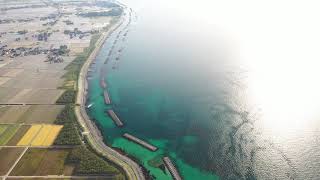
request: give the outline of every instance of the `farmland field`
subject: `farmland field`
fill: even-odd
[[[12,78],[4,77],[0,77],[0,87],[3,83],[4,84]]]
[[[24,155],[22,158],[13,170],[10,175],[24,175],[29,176],[34,174],[37,170],[38,169],[41,162],[45,156],[47,151],[47,149],[29,149]]]
[[[21,88],[13,88],[0,86],[0,103],[28,103],[49,104],[54,104],[55,102],[64,91],[65,90],[57,89],[41,89]]]
[[[38,175],[46,175],[59,174],[57,175],[63,174],[64,170],[64,162],[66,158],[70,151],[71,150],[59,149],[51,149],[47,151],[46,156],[42,161],[40,165],[35,174]]]
[[[38,149],[34,148],[36,149],[29,149],[16,166],[13,170],[11,174],[12,175],[16,175],[20,176],[23,175],[27,176],[38,175],[62,175],[64,171],[65,165],[64,167],[64,162],[66,158],[70,151],[71,150],[65,149]]]
[[[19,88],[18,94],[17,92],[14,96],[13,96],[6,102],[10,103],[25,103],[26,101],[31,95],[33,91],[33,89],[29,88]]]
[[[0,151],[0,174],[1,176],[6,174],[7,172],[22,152],[23,150],[23,148],[1,148]]]
[[[25,134],[29,129],[30,129],[31,125],[21,125],[21,126],[17,132],[15,134],[8,142],[6,145],[11,146],[15,146]]]
[[[5,125],[1,124],[0,127],[0,137],[2,133],[5,132],[6,128],[7,130],[8,125]]]
[[[21,89],[17,89],[2,87],[0,87],[0,103],[8,103],[10,99],[16,95],[20,90]]]
[[[48,104],[54,104],[56,101],[61,95],[64,91],[65,90],[57,89],[36,89],[38,90],[33,90],[30,97],[26,100],[26,103],[31,103]]]
[[[49,146],[53,144],[59,133],[62,129],[63,126],[60,126],[56,125],[54,126],[53,126],[49,134],[48,135],[48,136],[42,145],[45,146]]]
[[[50,133],[50,132],[52,128],[53,127],[48,125],[46,126],[42,126],[41,130],[39,132],[36,137],[35,137],[31,143],[32,146],[41,146],[45,141]]]
[[[3,123],[16,123],[23,115],[27,110],[30,107],[26,106],[7,106],[2,108],[2,113],[0,115],[0,122]]]
[[[62,173],[66,176],[71,176],[72,175],[75,168],[74,166],[70,165],[65,165],[64,172]]]
[[[0,12],[3,16],[0,21],[0,51],[5,53],[0,53],[0,179],[52,179],[70,179],[62,177],[53,178],[49,175],[65,175],[70,176],[74,175],[78,168],[77,162],[70,162],[66,160],[73,152],[74,148],[82,145],[79,128],[75,118],[74,109],[67,109],[71,111],[62,112],[66,106],[74,107],[75,103],[74,97],[77,92],[77,82],[80,68],[93,50],[96,41],[102,32],[107,34],[111,26],[118,21],[119,16],[102,17],[92,18],[79,16],[79,12],[94,12],[104,10],[108,11],[114,7],[104,7],[94,3],[83,10],[83,1],[61,2],[56,2],[37,0],[28,1],[23,0],[13,1],[0,0]],[[96,171],[104,170],[109,163],[102,163],[103,159],[88,152],[89,158],[84,158],[87,154],[81,156],[81,164],[89,167],[82,168],[79,174],[86,176],[96,175]],[[72,145],[65,145],[64,142],[72,142]],[[67,24],[66,20],[72,20],[72,24]],[[75,37],[69,37],[75,31]],[[62,101],[56,102],[62,96]],[[44,176],[37,178],[29,176]],[[6,176],[10,168],[10,175]],[[57,142],[63,142],[60,144],[53,144]],[[89,170],[87,174],[83,169]],[[71,89],[65,89],[66,85]],[[45,40],[40,38],[45,36]],[[58,140],[60,136],[62,140]]]
[[[8,125],[8,126],[4,132],[0,135],[0,145],[4,145],[14,136],[18,129],[19,129],[20,125],[14,124],[16,125]]]
[[[17,144],[17,145],[24,146],[22,145],[41,146],[48,146],[52,145],[55,139],[59,133],[62,128],[62,126],[58,125],[41,125],[37,124],[39,125],[32,125],[30,129],[26,132]]]
[[[32,141],[34,138],[38,133],[42,127],[42,125],[32,125],[32,126],[27,132],[20,140],[17,145],[29,145]]]
[[[53,123],[55,120],[57,116],[63,108],[65,106],[61,105],[40,105],[42,106],[36,105],[27,105],[23,106],[8,106],[0,108],[0,123],[23,123],[27,124],[40,123]]]
[[[61,105],[43,105],[39,106],[35,105],[34,106],[30,106],[30,107],[28,110],[29,113],[25,113],[20,119],[25,123],[27,124],[40,123],[53,123],[55,120],[57,116],[63,108],[65,106]]]
[[[0,106],[0,117],[1,115],[2,114],[9,108],[6,106]]]

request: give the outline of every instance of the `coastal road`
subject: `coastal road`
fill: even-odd
[[[114,24],[113,28],[108,29],[108,32],[104,32],[101,37],[96,43],[96,47],[87,60],[80,71],[78,83],[78,91],[75,110],[78,122],[82,126],[83,132],[92,148],[113,162],[122,167],[126,174],[129,180],[144,180],[145,178],[143,173],[139,165],[135,162],[129,158],[119,153],[110,147],[104,144],[103,138],[94,124],[90,119],[87,114],[85,110],[85,99],[87,92],[88,87],[86,78],[88,69],[90,65],[95,59],[106,39],[110,34],[114,30],[111,30],[119,26]]]

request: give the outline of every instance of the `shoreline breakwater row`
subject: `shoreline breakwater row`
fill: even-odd
[[[130,9],[128,22],[122,29],[121,27],[124,23],[124,21],[118,24],[116,29],[120,29],[115,36],[115,40],[111,43],[111,47],[103,64],[108,64],[100,68],[100,86],[102,90],[102,95],[104,99],[105,104],[108,108],[105,112],[110,118],[114,123],[117,128],[123,128],[125,124],[112,108],[113,104],[110,95],[108,91],[109,85],[106,80],[108,74],[107,67],[111,67],[111,70],[117,70],[119,67],[119,61],[120,63],[122,52],[123,54],[124,47],[118,47],[119,43],[123,43],[126,39],[128,37],[129,29],[132,19],[132,9]],[[123,133],[122,137],[130,141],[139,145],[148,150],[153,152],[158,150],[159,148],[133,135],[128,133]],[[170,173],[174,179],[182,179],[169,157],[163,158],[163,163]],[[114,30],[109,34],[114,34]],[[91,65],[92,65],[96,62],[92,62]],[[114,63],[110,66],[108,65],[112,63]]]

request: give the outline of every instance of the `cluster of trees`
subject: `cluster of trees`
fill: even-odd
[[[56,55],[66,55],[70,52],[70,48],[69,50],[67,45],[62,45],[58,48],[60,49],[57,49],[57,52],[52,52]]]
[[[68,104],[67,104],[63,110],[60,113],[57,118],[55,122],[55,124],[63,125],[63,127],[61,131],[56,139],[54,143],[56,145],[80,145],[81,143],[81,141],[78,128],[79,128],[77,123],[76,121],[76,117],[74,112],[74,108],[72,105]]]
[[[106,11],[92,12],[79,13],[78,15],[84,17],[95,17],[110,16],[119,16],[121,15],[123,11],[122,8],[114,8],[109,11]]]
[[[56,102],[56,103],[61,104],[75,103],[76,93],[76,91],[74,90],[66,90],[59,98]]]
[[[54,124],[65,125],[55,141],[54,145],[79,145],[74,148],[68,156],[65,162],[67,164],[72,164],[76,166],[74,173],[80,175],[115,175],[114,179],[119,180],[125,180],[125,177],[122,172],[117,169],[114,165],[109,163],[90,150],[83,144],[81,143],[81,139],[79,135],[79,127],[77,122],[73,104],[67,104],[58,116]]]
[[[121,174],[121,172],[111,164],[101,158],[94,153],[92,152],[84,146],[80,146],[78,147],[73,149],[71,153],[69,155],[66,162],[72,164],[76,164],[75,174],[83,174],[89,175],[87,174],[94,175],[104,175],[117,174]]]

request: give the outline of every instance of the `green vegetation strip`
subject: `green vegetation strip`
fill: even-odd
[[[66,90],[59,98],[56,102],[56,103],[60,104],[75,103],[76,93],[76,91],[74,90]]]
[[[81,68],[90,55],[96,47],[96,43],[101,35],[100,33],[92,36],[89,47],[85,48],[83,52],[78,55],[65,69],[67,71],[63,78],[65,79],[64,84],[61,88],[66,90],[55,103],[62,104],[66,104],[64,108],[57,117],[56,121],[53,123],[64,126],[53,144],[58,145],[79,145],[71,151],[71,152],[68,156],[67,161],[65,161],[65,165],[72,164],[70,165],[75,165],[75,169],[73,173],[79,175],[114,175],[113,179],[118,180],[125,180],[126,178],[122,170],[119,170],[119,168],[111,162],[96,153],[94,150],[88,149],[86,144],[82,142],[80,134],[81,132],[81,128],[78,123],[76,115],[74,110],[75,102],[77,91],[77,87],[73,84],[77,84]]]
[[[102,159],[102,158],[98,156],[89,150],[84,146],[80,146],[76,148],[70,153],[70,154],[67,159],[67,163],[76,164],[75,174],[80,175],[91,174],[100,175],[104,175],[117,174],[119,179],[120,179],[120,174],[123,178],[121,179],[125,179],[125,178],[118,169],[113,166],[115,165],[110,164]]]
[[[95,45],[98,39],[99,39],[101,35],[100,33],[92,36],[91,38],[89,47],[85,48],[83,52],[78,55],[68,66],[66,66],[65,70],[67,70],[66,74],[63,75],[63,78],[65,78],[64,85],[60,88],[67,89],[73,89],[77,88],[73,86],[71,88],[68,84],[69,82],[73,82],[77,83],[81,68],[92,52],[96,47]]]
[[[68,103],[58,116],[57,121],[56,119],[55,124],[64,125],[62,130],[55,141],[54,145],[80,145],[73,149],[69,155],[65,164],[71,164],[76,166],[74,173],[78,175],[102,175],[106,174],[110,175],[115,175],[115,179],[121,180],[125,178],[124,174],[118,169],[117,169],[115,165],[106,161],[104,158],[99,156],[92,151],[87,148],[86,145],[81,143],[81,139],[79,134],[80,128],[78,125],[74,111],[74,106]]]
[[[16,124],[12,125],[8,125],[8,126],[5,131],[1,134],[0,139],[0,145],[4,145],[14,136],[18,129],[19,129],[20,125]]]
[[[55,120],[55,124],[62,125],[64,126],[56,139],[54,143],[56,145],[80,145],[81,143],[79,132],[80,132],[79,128],[74,111],[74,109],[73,105],[67,104],[58,116],[56,122]]]

